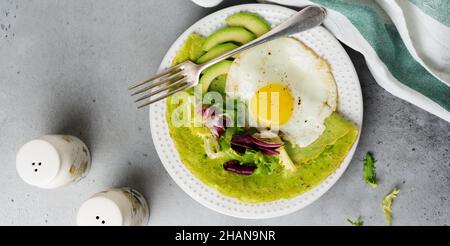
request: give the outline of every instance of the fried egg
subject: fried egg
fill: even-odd
[[[283,139],[301,147],[306,147],[317,139],[325,131],[324,121],[337,107],[338,94],[336,84],[328,63],[297,39],[285,37],[258,46],[242,53],[235,59],[229,71],[225,91],[229,97],[238,98],[247,104],[250,126],[276,129],[281,131]]]

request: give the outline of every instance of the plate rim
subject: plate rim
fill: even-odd
[[[350,73],[354,74],[359,86],[357,91],[360,105],[361,105],[361,113],[359,116],[359,122],[357,125],[359,132],[354,144],[344,159],[340,164],[340,166],[344,165],[341,171],[335,179],[331,181],[327,187],[311,195],[313,197],[305,202],[303,202],[301,206],[295,206],[291,209],[287,209],[280,212],[260,215],[253,215],[234,214],[227,211],[221,210],[211,206],[192,194],[192,190],[181,182],[177,177],[167,166],[167,164],[161,159],[162,147],[156,144],[158,142],[152,130],[152,104],[149,108],[149,121],[153,144],[157,152],[159,158],[165,169],[174,182],[193,200],[210,209],[224,215],[244,219],[265,219],[283,216],[296,212],[306,207],[316,201],[334,186],[349,166],[359,142],[363,125],[364,106],[363,101],[361,86],[358,75],[351,59],[341,43],[337,40],[335,36],[322,26],[319,26],[331,35],[339,44],[338,48],[342,50],[345,57],[350,63],[348,67],[351,70]],[[160,71],[165,67],[165,64],[170,64],[170,53],[178,47],[181,40],[194,31],[195,27],[204,19],[211,18],[216,15],[220,15],[224,12],[245,10],[250,11],[255,8],[263,7],[264,8],[273,8],[274,10],[289,11],[293,14],[297,11],[290,8],[282,6],[270,4],[241,4],[221,9],[203,17],[195,22],[177,37],[165,54],[157,70]],[[206,184],[200,180],[181,162],[182,165],[187,169],[189,173],[203,185],[212,189],[221,196],[226,198],[237,199],[235,198],[226,196]],[[332,175],[330,175],[313,188],[290,199],[292,199],[306,194],[312,191]],[[179,156],[178,151],[175,151],[177,156]],[[332,173],[333,174],[340,169],[339,168]],[[169,138],[169,141],[173,142],[173,140]],[[161,101],[165,103],[165,100]],[[167,135],[170,138],[170,134]]]

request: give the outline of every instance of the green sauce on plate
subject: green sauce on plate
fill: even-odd
[[[338,168],[357,138],[358,132],[356,127],[337,113],[333,113],[326,121],[326,130],[314,143],[305,148],[299,148],[288,144],[286,148],[298,170],[293,172],[288,172],[280,165],[270,175],[262,172],[256,172],[248,177],[223,170],[223,163],[229,160],[224,157],[211,160],[204,151],[202,138],[193,134],[191,127],[176,127],[171,124],[170,116],[177,105],[169,104],[166,114],[170,134],[174,142],[179,155],[183,163],[191,172],[195,176],[205,184],[217,190],[225,196],[233,197],[246,202],[266,202],[286,198],[291,198],[305,192],[318,185]]]

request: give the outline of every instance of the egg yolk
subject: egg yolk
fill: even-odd
[[[289,88],[277,83],[269,84],[259,89],[252,97],[250,103],[250,111],[252,115],[256,118],[258,124],[262,124],[267,127],[273,126],[282,125],[288,121],[292,115],[294,103],[294,99]]]

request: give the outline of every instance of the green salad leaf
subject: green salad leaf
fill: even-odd
[[[400,190],[395,187],[392,191],[391,193],[390,193],[383,199],[382,204],[383,211],[385,215],[387,225],[391,225],[392,223],[392,210],[391,208],[393,200],[398,195],[399,191]]]
[[[233,136],[233,135],[242,130],[238,129],[240,128],[228,127],[230,128],[226,128],[225,133],[220,137],[219,142],[220,147],[222,152],[230,159],[238,160],[242,157],[240,155],[231,148],[231,140]]]
[[[363,164],[363,177],[367,184],[373,188],[376,188],[377,186],[376,171],[375,164],[376,160],[374,158],[372,153],[371,152],[367,152]]]
[[[250,150],[246,150],[246,151],[241,157],[241,163],[254,163],[258,168],[257,172],[262,172],[267,174],[271,174],[273,170],[277,167],[279,163],[279,159],[278,155],[265,155],[259,151]]]
[[[360,216],[354,221],[353,221],[349,219],[346,220],[353,226],[363,226],[364,222],[361,220],[361,216]]]
[[[258,167],[257,172],[262,172],[267,174],[271,174],[274,169],[279,165],[279,159],[278,155],[266,155],[258,151],[247,149],[244,154],[239,154],[231,148],[231,138],[236,134],[243,132],[245,130],[242,128],[235,127],[226,128],[225,132],[219,140],[219,144],[222,152],[231,160],[238,160],[242,164],[248,164],[253,163]]]

